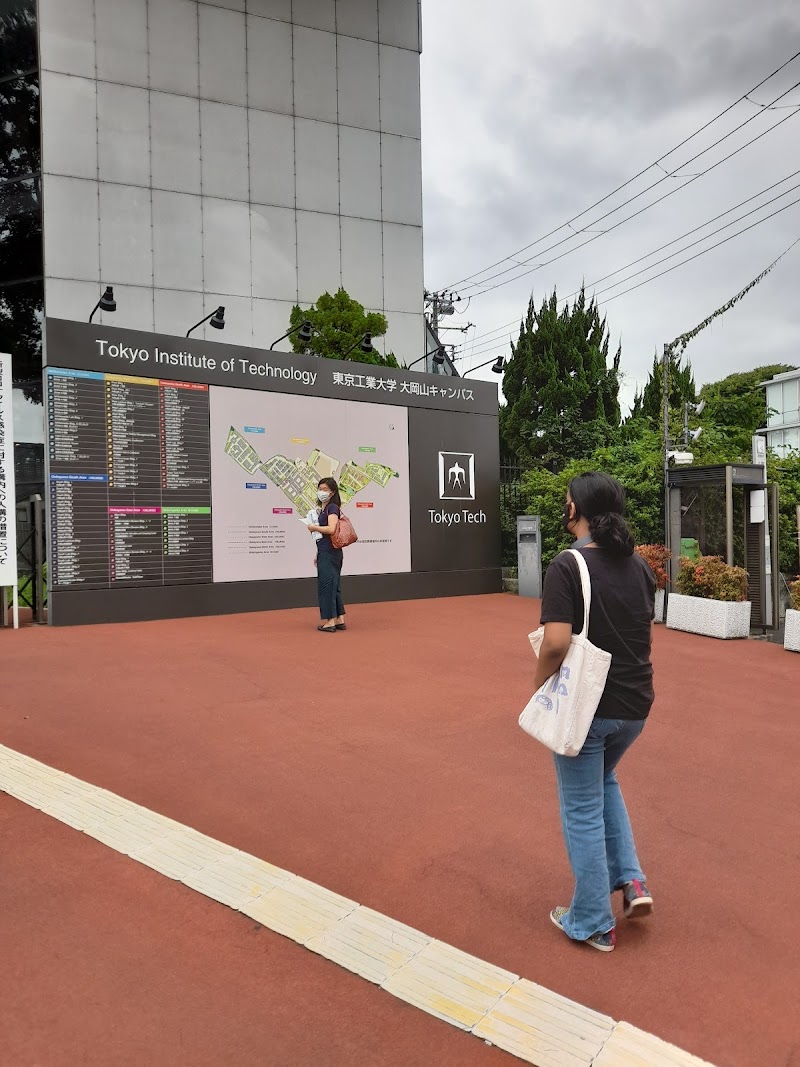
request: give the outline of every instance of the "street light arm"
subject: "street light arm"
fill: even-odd
[[[277,344],[293,335],[304,328],[308,320],[305,320],[292,328],[284,335],[276,340],[270,345],[270,349],[274,350]]]
[[[494,359],[490,360],[485,363],[470,369],[462,374],[461,377],[463,378],[476,371],[485,367],[493,364],[496,369],[495,373],[502,373],[505,365],[504,357],[500,357],[499,359]]]
[[[343,360],[353,351],[358,347],[361,347],[362,352],[369,353],[374,350],[371,340],[371,334],[366,333],[347,350],[339,358]]]
[[[414,361],[405,368],[406,370],[410,369],[418,363],[424,360],[440,351],[441,346],[437,346],[436,348],[425,353],[424,357],[421,357]]]
[[[206,322],[212,318],[214,314],[216,314],[217,309],[216,309],[206,316],[188,330],[186,335],[187,339],[193,331]]]

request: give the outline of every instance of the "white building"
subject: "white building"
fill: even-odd
[[[12,278],[11,284],[41,292],[45,315],[85,321],[106,286],[113,286],[118,311],[104,316],[107,324],[180,335],[221,304],[226,308],[225,341],[264,349],[287,330],[292,305],[310,303],[342,286],[367,308],[386,313],[390,331],[377,343],[407,365],[424,354],[422,213],[419,80],[421,38],[419,0],[41,0],[7,0],[1,18],[6,56],[19,52],[0,82],[31,94],[30,121],[18,134],[35,155],[39,141],[34,93],[41,91],[41,156],[12,182],[32,199],[44,252],[40,278]],[[0,287],[0,319],[13,324],[18,314]],[[0,187],[0,209],[15,211],[10,183]],[[30,72],[31,34],[39,56],[39,71]]]
[[[800,370],[794,370],[776,376],[762,384],[766,386],[766,403],[769,414],[767,426],[765,430],[768,445],[779,457],[785,457],[793,450],[800,450]]]

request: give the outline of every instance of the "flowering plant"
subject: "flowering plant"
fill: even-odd
[[[666,565],[670,558],[670,553],[664,544],[649,544],[636,546],[636,552],[648,563],[655,576],[658,590],[665,590],[668,580]]]
[[[719,556],[701,556],[698,560],[693,560],[683,557],[680,561],[680,569],[676,582],[676,588],[679,594],[727,602],[741,602],[747,600],[748,590],[748,573],[742,568],[727,565]]]
[[[791,604],[794,610],[800,611],[800,575],[798,578],[788,584],[789,589]]]

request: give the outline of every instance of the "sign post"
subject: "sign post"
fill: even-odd
[[[8,625],[8,601],[6,589],[12,588],[13,624],[16,630],[19,624],[18,608],[16,525],[16,514],[12,398],[12,378],[11,355],[0,352],[0,588],[3,598],[3,624]]]

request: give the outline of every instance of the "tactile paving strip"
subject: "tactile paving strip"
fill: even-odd
[[[625,1023],[619,1023],[507,971],[469,955],[316,884],[118,796],[0,745],[0,790],[170,878],[245,915],[376,984],[395,997],[499,1047],[536,1067],[712,1067],[697,1058]]]

